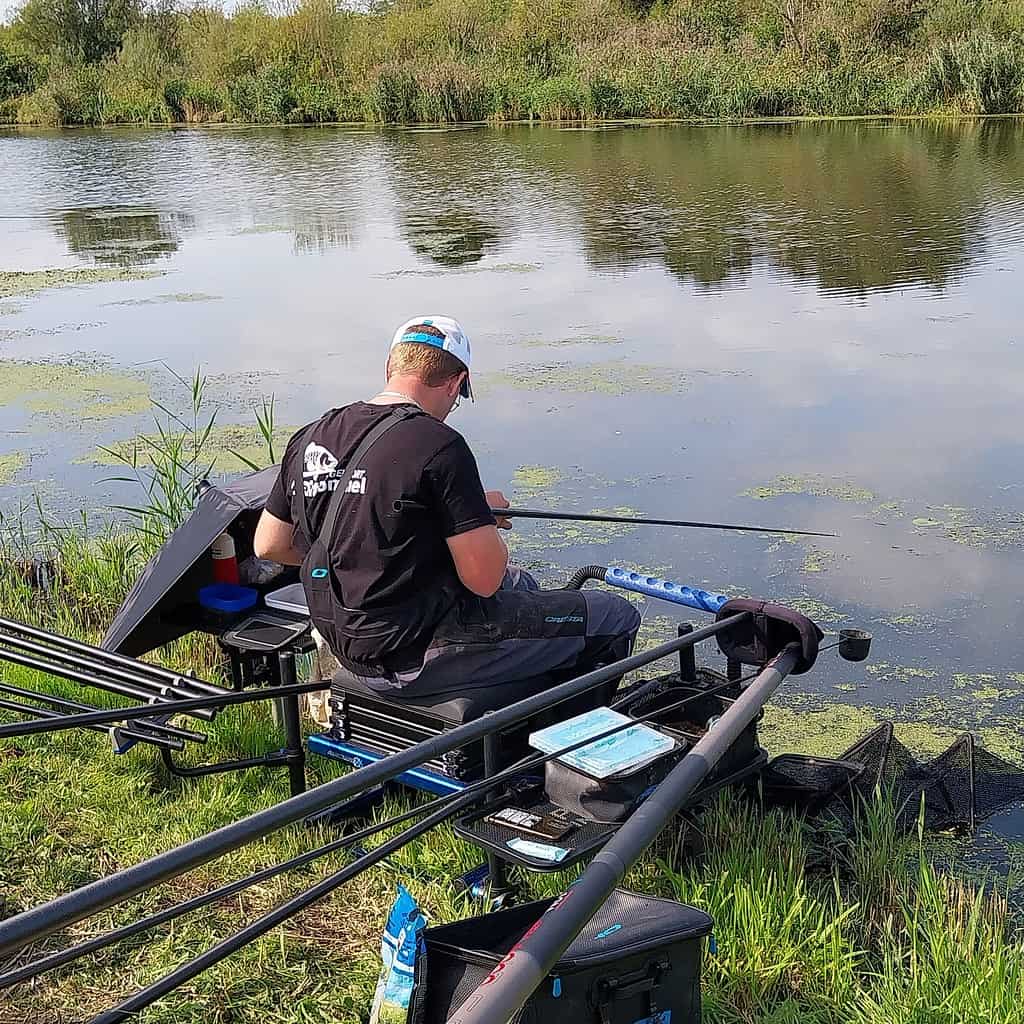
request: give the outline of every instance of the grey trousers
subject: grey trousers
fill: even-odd
[[[511,566],[499,591],[490,599],[466,595],[438,626],[421,666],[411,671],[393,673],[387,678],[362,679],[375,689],[416,697],[454,693],[535,679],[537,691],[602,663],[608,663],[629,656],[640,624],[640,615],[628,600],[604,590],[541,590],[535,579],[525,571]]]

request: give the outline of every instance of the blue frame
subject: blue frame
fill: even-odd
[[[313,753],[346,763],[357,769],[384,759],[384,755],[350,743],[336,739],[327,734],[315,734],[309,736],[307,741],[309,752]],[[430,769],[420,767],[411,769],[395,777],[394,781],[418,790],[440,796],[445,796],[461,792],[466,788],[467,784]]]

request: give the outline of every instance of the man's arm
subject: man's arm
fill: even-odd
[[[484,526],[446,539],[460,580],[467,589],[481,597],[490,597],[499,589],[508,565],[508,550],[496,526]]]
[[[273,561],[286,565],[301,565],[304,556],[296,550],[293,543],[294,527],[290,522],[280,519],[265,509],[262,513],[255,530],[253,546],[256,557]]]

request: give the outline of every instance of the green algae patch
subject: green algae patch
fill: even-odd
[[[562,472],[556,468],[536,465],[526,465],[518,467],[512,476],[512,490],[515,495],[528,499],[550,490],[558,484],[563,478]]]
[[[939,532],[956,544],[979,548],[996,548],[1000,549],[1024,546],[1024,518],[1017,512],[1002,510],[985,510],[949,505],[925,506],[926,515],[916,516],[912,521],[914,532],[924,535]]]
[[[812,698],[806,695],[786,705],[768,705],[759,728],[759,737],[762,744],[773,756],[782,753],[796,753],[835,758],[884,721],[892,721],[895,737],[919,758],[932,758],[942,753],[965,732],[965,728],[919,719],[896,722],[887,709],[843,704],[814,708]],[[1024,745],[1024,736],[1019,727],[1008,724],[973,729],[985,748],[1009,760],[1020,760]]]
[[[471,265],[451,268],[439,267],[400,269],[374,275],[377,279],[391,280],[409,277],[457,276],[486,273],[503,274],[527,274],[536,272],[542,269],[540,265],[531,263],[505,263],[489,265]]]
[[[848,615],[833,608],[817,598],[809,596],[803,596],[785,601],[788,606],[800,612],[819,625],[836,624],[848,620]]]
[[[97,363],[0,360],[0,406],[19,406],[32,413],[73,415],[79,419],[103,419],[140,413],[150,407],[150,391],[148,382],[140,375]]]
[[[0,271],[0,298],[32,295],[42,291],[66,287],[79,287],[91,284],[144,280],[159,276],[161,272],[119,268],[94,268],[52,269],[32,271]]]
[[[560,362],[518,365],[500,372],[485,375],[483,382],[487,390],[504,387],[516,390],[551,390],[569,393],[614,395],[619,396],[639,392],[671,394],[686,389],[690,383],[685,374],[672,368],[639,364],[624,359],[584,364]]]
[[[835,500],[859,503],[870,502],[876,500],[876,495],[868,489],[859,486],[847,478],[835,477],[828,477],[818,474],[805,475],[780,475],[765,485],[748,489],[740,493],[744,496],[764,500],[786,495],[804,495],[830,498]]]
[[[0,316],[7,316],[16,315],[22,312],[23,307],[13,303],[0,303]]]
[[[764,717],[759,727],[760,742],[773,756],[784,753],[800,753],[816,756],[835,757],[878,725],[880,721],[871,710],[846,704],[836,704],[820,710],[806,710],[802,708],[773,705],[766,707]]]
[[[608,345],[623,344],[623,339],[615,335],[605,334],[582,334],[573,336],[551,339],[537,337],[524,339],[518,343],[521,347],[530,348],[564,347],[578,345]]]
[[[104,304],[108,306],[138,306],[159,305],[179,303],[201,303],[221,300],[221,296],[197,293],[172,293],[146,297],[124,299]]]
[[[257,426],[245,424],[226,424],[212,429],[203,444],[201,461],[213,471],[224,474],[250,471],[254,467],[264,467],[271,464],[267,445]],[[98,448],[76,462],[101,466],[151,466],[153,453],[166,446],[166,440],[155,434],[140,434],[133,438]],[[279,458],[297,427],[284,426],[276,429],[273,436],[275,456]]]
[[[0,455],[0,485],[5,485],[10,483],[19,472],[27,466],[29,460],[26,454],[22,452],[16,452]]]

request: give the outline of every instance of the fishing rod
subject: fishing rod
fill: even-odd
[[[748,612],[740,612],[647,650],[602,667],[428,739],[353,772],[271,806],[45,903],[0,921],[0,957],[41,938],[221,856],[241,846],[393,778],[411,768],[522,721],[539,712],[736,626],[747,619]],[[210,698],[217,705],[230,697]],[[173,701],[163,706],[173,710]],[[10,727],[0,727],[1,736]]]
[[[765,703],[799,661],[799,646],[792,643],[766,665],[734,703],[704,735],[651,794],[607,842],[566,892],[559,897],[449,1019],[446,1024],[506,1024],[524,1005],[566,949],[605,902],[627,872],[689,798],[727,750],[760,711]]]
[[[780,528],[707,522],[610,515],[597,513],[574,513],[510,507],[506,508],[493,508],[489,511],[497,518],[518,518],[637,525],[649,525],[707,529],[800,536],[836,538],[839,534]],[[426,506],[418,502],[400,499],[393,502],[394,511],[426,511]]]
[[[35,976],[146,929],[223,898],[331,852],[356,845],[360,841],[412,818],[430,814],[427,818],[360,856],[355,860],[204,952],[95,1018],[90,1024],[117,1024],[229,956],[298,911],[314,903],[413,840],[478,801],[492,789],[522,773],[698,700],[738,685],[732,680],[718,686],[692,694],[671,704],[589,736],[550,753],[530,755],[498,773],[473,784],[460,793],[441,797],[279,864],[260,871],[130,925],[0,976],[0,990]],[[639,692],[628,695],[634,700]]]

